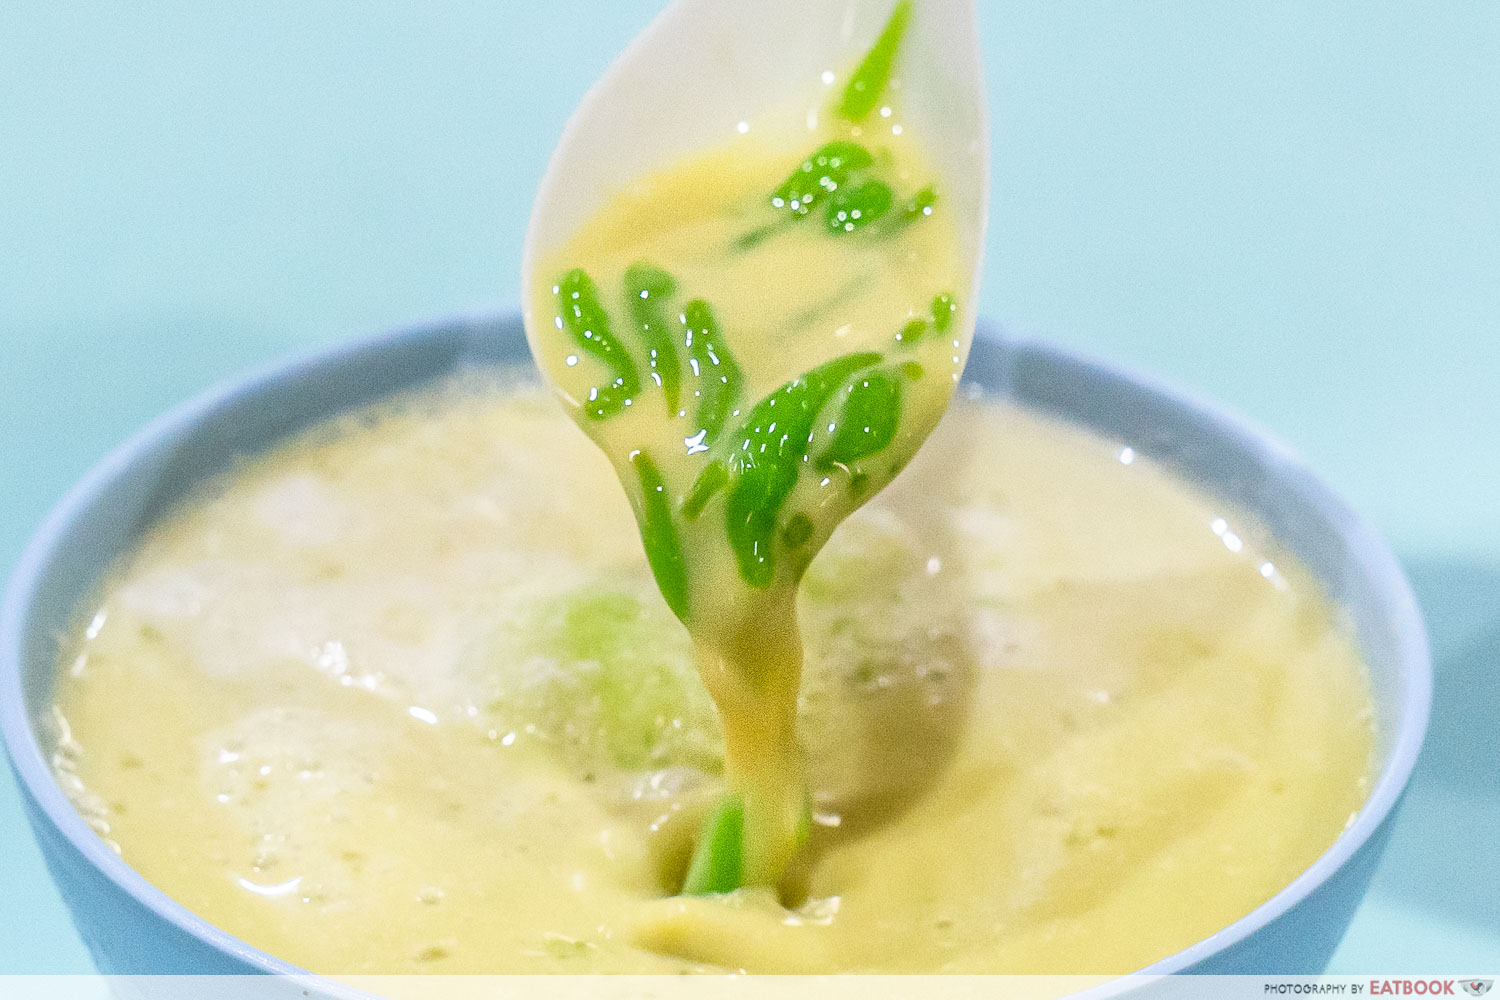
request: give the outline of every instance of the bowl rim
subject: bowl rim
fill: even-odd
[[[474,329],[506,329],[524,344],[519,310],[463,315],[350,340],[276,360],[224,380],[164,412],[113,449],[70,488],[44,518],[13,568],[0,605],[0,733],[22,793],[33,801],[33,820],[43,820],[93,867],[139,905],[185,934],[263,973],[309,976],[305,970],[239,939],[167,895],[112,851],[78,814],[54,778],[26,705],[23,671],[24,624],[35,601],[38,582],[83,512],[123,474],[167,439],[191,430],[215,412],[326,368],[377,355],[397,346]],[[1427,732],[1432,696],[1432,666],[1425,624],[1403,568],[1381,536],[1285,444],[1230,409],[1126,365],[1102,360],[980,320],[976,338],[1013,356],[1026,352],[1080,368],[1101,379],[1156,398],[1222,437],[1232,439],[1298,476],[1300,490],[1337,519],[1358,570],[1373,582],[1389,613],[1398,648],[1400,723],[1390,737],[1388,760],[1354,819],[1309,867],[1260,905],[1220,930],[1129,975],[1160,975],[1183,971],[1241,941],[1295,907],[1337,871],[1367,842],[1396,806],[1409,779]],[[330,416],[341,408],[335,400],[325,412]]]

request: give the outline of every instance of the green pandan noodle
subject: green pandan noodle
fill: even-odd
[[[933,244],[937,184],[910,186],[907,155],[861,123],[882,105],[912,14],[912,3],[903,0],[838,97],[821,142],[765,193],[728,194],[722,224],[749,228],[712,246],[695,239],[667,259],[637,259],[621,272],[591,274],[564,255],[555,284],[556,330],[569,349],[560,373],[583,426],[611,457],[634,510],[644,552],[667,609],[685,625],[724,728],[724,795],[702,820],[682,892],[722,894],[748,884],[776,886],[809,840],[810,813],[795,719],[802,655],[795,600],[800,580],[834,528],[909,463],[950,394],[962,356],[951,332],[958,306],[945,287],[956,276],[945,263],[914,283],[914,253]],[[619,657],[640,671],[645,692],[664,677],[624,646],[611,645],[577,661],[591,664],[598,718],[588,727],[620,766],[653,760],[649,694],[633,697],[610,662]],[[751,267],[765,285],[746,300],[742,275],[728,281],[735,308],[722,310],[698,286],[703,268]],[[607,632],[631,635],[640,610],[582,597],[568,616],[596,615]],[[784,330],[750,329],[762,299],[788,314]],[[801,299],[776,303],[783,267]],[[859,312],[872,280],[885,297]],[[645,217],[637,213],[623,229],[639,230]],[[777,256],[779,245],[792,251],[784,264]]]
[[[729,473],[725,515],[726,531],[737,558],[744,581],[762,590],[773,583],[775,568],[773,539],[778,526],[781,509],[798,481],[812,437],[813,424],[829,399],[851,375],[882,360],[876,353],[855,353],[829,361],[790,381],[758,403],[750,412],[742,428],[728,438],[725,462]]]
[[[806,217],[815,205],[848,181],[853,174],[871,167],[874,161],[868,149],[857,143],[846,140],[836,140],[820,147],[808,156],[776,190],[771,197],[772,208],[786,211],[796,217]]]
[[[639,376],[635,363],[612,332],[609,316],[599,301],[598,290],[591,278],[582,269],[574,269],[558,280],[557,291],[560,311],[565,328],[579,347],[602,363],[613,378],[591,389],[583,411],[592,419],[603,419],[619,413],[640,390]]]
[[[901,372],[877,371],[863,375],[852,382],[845,391],[845,398],[833,441],[817,460],[817,469],[824,473],[835,466],[847,467],[860,460],[883,451],[891,444],[900,422],[902,379],[914,374],[910,368]]]
[[[676,412],[680,397],[680,366],[674,328],[675,318],[668,315],[668,300],[676,292],[676,284],[671,276],[659,268],[640,261],[626,271],[624,280],[628,307],[645,351],[650,375],[662,389],[669,409]]]
[[[891,188],[879,180],[865,180],[857,185],[849,184],[834,192],[829,198],[825,221],[830,232],[837,234],[851,233],[871,225],[881,219],[890,208],[894,198]]]
[[[840,115],[851,122],[862,121],[879,104],[889,82],[898,50],[908,26],[912,10],[911,0],[899,0],[880,36],[854,72],[845,88],[839,108]]]
[[[631,460],[638,471],[640,488],[637,515],[641,530],[643,546],[658,586],[669,608],[680,618],[687,615],[688,587],[682,550],[663,478],[650,457],[643,452],[636,452]]]
[[[743,392],[743,376],[726,343],[712,307],[700,298],[687,303],[682,316],[684,338],[698,402],[693,418],[701,437],[699,444],[707,444],[717,437],[724,423]]]

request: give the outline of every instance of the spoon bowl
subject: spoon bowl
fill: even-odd
[[[550,312],[551,304],[532,302],[536,262],[561,244],[629,182],[699,149],[721,143],[768,114],[785,115],[811,132],[856,63],[880,33],[892,9],[888,0],[676,0],[639,35],[586,95],[565,128],[539,187],[523,250],[522,295],[528,330],[534,314]],[[902,43],[900,95],[906,126],[919,130],[931,159],[943,167],[944,196],[955,209],[962,253],[974,266],[965,301],[974,302],[988,216],[989,136],[974,0],[917,0]]]
[[[986,208],[987,138],[972,0],[821,0],[816,3],[680,0],[647,29],[585,99],[566,130],[538,195],[523,258],[527,336],[541,371],[572,416],[611,460],[636,515],[647,557],[667,604],[687,628],[725,731],[727,797],[700,834],[683,893],[716,895],[744,885],[778,886],[807,840],[811,822],[795,715],[803,656],[794,603],[802,572],[840,522],[898,474],[934,428],[962,372],[970,341]],[[616,296],[630,318],[631,336],[607,303]]]

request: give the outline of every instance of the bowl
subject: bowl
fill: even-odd
[[[41,853],[99,970],[111,974],[299,973],[291,964],[250,946],[173,901],[112,852],[76,813],[52,775],[37,723],[48,708],[64,636],[75,632],[104,571],[197,484],[317,421],[434,380],[465,366],[529,359],[519,315],[456,320],[364,340],[272,368],[205,394],[153,423],[111,454],[62,500],[33,538],[12,575],[0,614],[0,727]],[[1334,844],[1293,882],[1243,918],[1141,972],[1307,974],[1322,971],[1368,885],[1425,734],[1431,694],[1431,666],[1424,626],[1404,572],[1384,542],[1285,448],[1231,415],[1135,374],[981,324],[965,378],[982,389],[1127,443],[1206,491],[1260,519],[1284,548],[1302,560],[1346,613],[1370,671],[1376,710],[1375,782],[1363,808]]]

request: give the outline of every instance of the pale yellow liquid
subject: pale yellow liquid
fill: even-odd
[[[967,295],[974,262],[964,258],[942,182],[896,108],[862,128],[825,113],[814,130],[758,123],[746,134],[641,178],[619,193],[564,244],[545,253],[533,272],[526,320],[533,353],[567,408],[608,457],[637,508],[643,491],[634,462],[643,454],[660,470],[686,566],[687,600],[682,618],[697,646],[699,671],[720,712],[725,732],[729,785],[745,801],[745,883],[777,885],[797,849],[797,830],[806,815],[804,765],[795,728],[803,649],[795,607],[800,572],[842,520],[901,471],[939,420],[960,377],[974,329]],[[817,365],[857,352],[876,352],[901,384],[900,424],[889,446],[869,457],[819,472],[807,462],[777,519],[775,579],[762,588],[746,584],[726,534],[727,489],[719,493],[696,519],[681,515],[685,500],[709,463],[750,449],[743,431],[757,402]],[[745,391],[722,430],[704,444],[695,408],[704,383],[719,376],[712,367],[682,365],[682,398],[675,408],[642,367],[642,390],[624,411],[602,420],[584,416],[592,393],[608,376],[563,323],[570,302],[559,296],[559,277],[580,267],[596,281],[616,339],[643,357],[641,337],[631,326],[622,275],[641,260],[666,269],[678,282],[668,324],[681,350],[685,301],[699,297],[711,304],[727,348],[744,375]],[[897,193],[893,209],[864,232],[829,234],[821,208],[796,222],[768,207],[771,192],[815,149],[833,140],[854,140],[869,148],[877,175]],[[839,420],[839,392],[812,423],[809,458],[828,448]],[[903,201],[928,185],[940,192],[935,206],[904,226],[897,221]],[[941,331],[929,323],[938,294],[957,295],[958,311]],[[791,517],[807,518],[811,536],[794,548],[782,542]],[[764,227],[775,231],[749,249],[737,246],[737,239]],[[902,339],[906,324],[926,318],[930,326],[919,339]]]
[[[60,668],[57,771],[82,812],[137,870],[178,901],[256,946],[318,972],[847,971],[1127,972],[1186,946],[1242,915],[1289,882],[1330,845],[1365,798],[1371,738],[1366,672],[1315,585],[1248,522],[1111,444],[997,403],[958,402],[909,471],[841,527],[809,570],[799,605],[808,661],[799,714],[818,814],[803,904],[787,913],[754,891],[716,899],[662,899],[689,846],[698,808],[718,790],[722,743],[685,634],[658,596],[610,465],[542,392],[479,375],[379,415],[347,420],[254,462],[160,525],[109,579],[93,621]],[[622,689],[651,691],[650,710],[611,726],[602,707]],[[591,622],[604,657],[590,659],[574,633]]]

